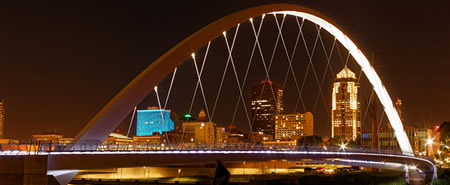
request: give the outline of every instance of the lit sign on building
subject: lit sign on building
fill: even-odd
[[[151,135],[156,132],[157,132],[162,135],[162,132],[170,131],[174,129],[174,123],[170,118],[170,111],[168,110],[154,109],[150,110],[138,110],[137,113],[137,130],[136,135],[139,136],[146,136]]]

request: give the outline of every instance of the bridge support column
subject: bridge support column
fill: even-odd
[[[48,157],[45,155],[11,155],[9,156],[0,156],[0,185],[47,185],[47,163]]]

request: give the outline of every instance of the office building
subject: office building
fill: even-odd
[[[372,132],[366,130],[362,130],[361,133],[361,138],[360,145],[364,147],[368,147],[377,148],[377,145],[374,146],[374,144],[372,142],[373,135]]]
[[[275,139],[278,140],[288,140],[297,138],[297,139],[302,136],[313,136],[313,116],[311,112],[307,112],[303,114],[298,113],[292,114],[284,114],[276,115],[275,118]]]
[[[115,132],[112,132],[104,142],[104,144],[129,144],[133,143],[133,138],[129,137],[119,133]]]
[[[171,112],[170,110],[166,110],[160,109],[156,107],[151,107],[147,110],[138,110],[137,113],[137,126],[136,135],[139,136],[147,136],[152,135],[155,133],[163,134],[161,133],[166,132],[174,130],[174,123],[171,118]]]
[[[238,130],[236,125],[228,125],[225,133],[226,141],[227,144],[241,144],[246,143],[247,136],[246,138],[244,134]]]
[[[440,148],[440,141],[439,132],[437,132],[437,129],[432,130],[432,129],[423,128],[405,127],[405,131],[407,135],[409,141],[415,154],[420,155],[429,155],[437,152]],[[380,134],[380,148],[383,149],[399,150],[398,142],[395,136],[395,131],[391,128],[387,128],[385,129],[381,129]]]
[[[275,136],[271,135],[268,135],[261,132],[252,132],[250,136],[248,137],[249,143],[261,144],[266,141],[273,141],[273,137]]]
[[[32,135],[33,141],[41,143],[59,143],[60,139],[62,139],[64,135],[56,132],[44,132],[39,134],[34,134]]]
[[[226,141],[226,132],[225,127],[216,126],[216,132],[215,134],[216,144],[224,144]]]
[[[186,143],[203,144],[215,144],[216,127],[214,123],[207,120],[204,110],[201,110],[199,114],[198,120],[203,120],[201,121],[184,122],[182,125],[182,129],[184,133],[183,137],[183,141]]]
[[[63,137],[63,134],[58,133],[55,131],[51,132],[45,132],[38,134],[32,134],[33,142],[40,143],[53,143],[64,144],[68,144],[72,142],[73,140],[73,138],[67,138]]]
[[[274,135],[275,115],[278,114],[283,114],[283,91],[282,86],[271,81],[261,81],[261,83],[256,84],[252,86],[251,103],[251,115],[254,122],[253,127],[253,131],[260,132],[269,135]]]
[[[359,87],[358,79],[356,76],[349,68],[346,67],[338,73],[333,85],[332,100],[332,138],[337,137],[347,140],[356,140],[360,133],[361,124],[360,117],[360,110]]]

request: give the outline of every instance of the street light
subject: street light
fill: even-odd
[[[433,143],[433,139],[432,138],[428,138],[426,141],[427,146],[428,145],[432,145]]]
[[[428,155],[429,156],[430,156],[430,152],[429,151],[428,146],[433,147],[431,146],[435,143],[434,142],[433,138],[428,138],[426,141],[426,146],[425,144],[426,152]]]
[[[348,147],[346,147],[346,143],[342,143],[340,146],[339,150],[341,150],[346,151],[344,150]]]

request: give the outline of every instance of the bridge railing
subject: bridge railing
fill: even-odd
[[[197,152],[220,151],[243,151],[241,152],[250,151],[268,152],[275,151],[287,151],[310,152],[350,152],[377,153],[402,155],[401,151],[370,148],[359,146],[348,147],[344,149],[338,146],[313,146],[277,145],[249,144],[174,144],[170,145],[160,144],[153,144],[147,143],[143,144],[125,143],[120,143],[116,144],[110,143],[105,143],[101,144],[95,143],[70,144],[52,143],[12,143],[10,144],[0,144],[0,155],[9,155],[20,154],[24,155],[29,154],[29,155],[40,154],[49,154],[59,152],[77,152],[81,153],[86,152],[125,152],[166,151],[186,151]]]

